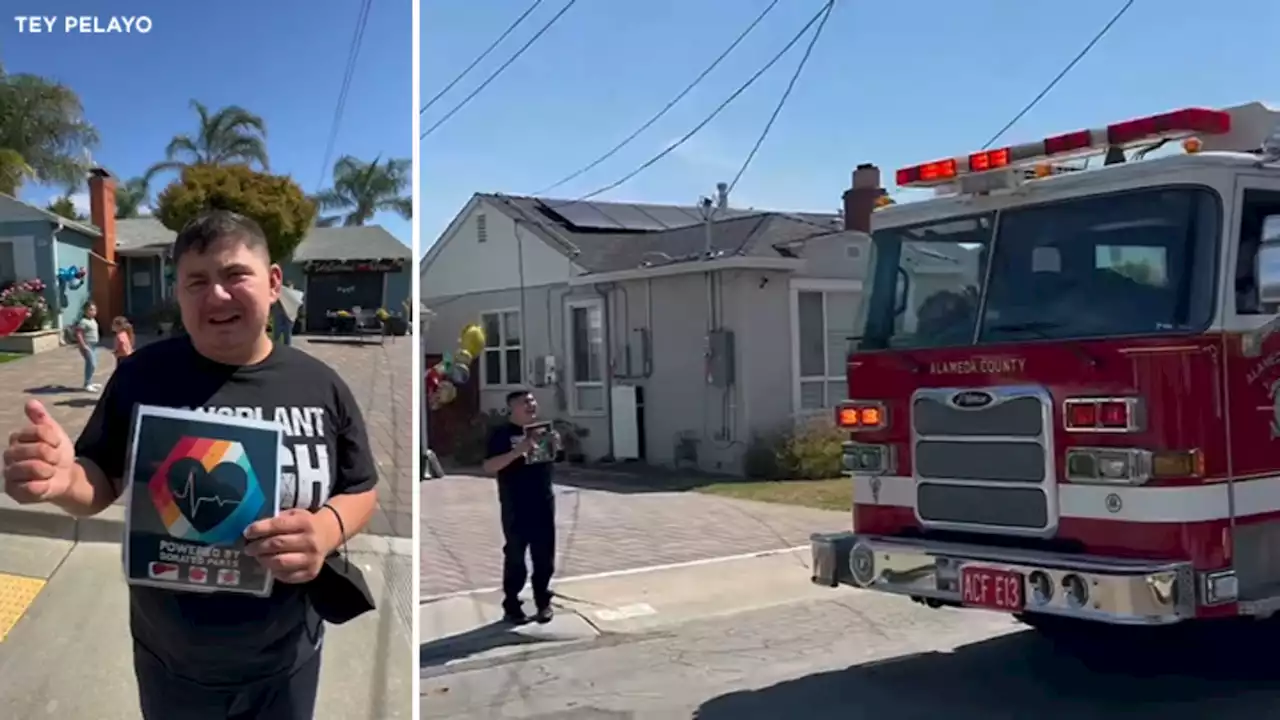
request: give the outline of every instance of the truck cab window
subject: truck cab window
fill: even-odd
[[[1235,311],[1240,315],[1272,314],[1275,310],[1262,307],[1259,300],[1256,272],[1256,261],[1258,249],[1262,240],[1263,224],[1266,217],[1280,213],[1280,192],[1256,190],[1247,190],[1244,195],[1235,276]]]

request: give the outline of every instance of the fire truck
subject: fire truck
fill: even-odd
[[[1280,608],[1280,331],[1280,114],[1259,102],[1223,110],[1190,108],[899,169],[898,186],[935,188],[936,198],[881,207],[870,216],[869,288],[847,359],[848,400],[836,409],[836,422],[850,437],[843,447],[844,470],[853,480],[852,532],[812,536],[813,582],[902,595],[932,607],[955,606],[1004,611],[1037,628],[1090,625],[1162,626],[1217,618],[1270,616]]]

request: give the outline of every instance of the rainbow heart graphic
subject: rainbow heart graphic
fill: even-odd
[[[187,436],[178,441],[149,481],[148,488],[154,505],[170,537],[214,545],[226,545],[242,538],[244,529],[255,520],[265,504],[265,496],[242,444],[235,441]],[[237,483],[219,482],[218,475],[233,467]],[[202,521],[200,514],[205,508],[216,515],[211,525]],[[176,479],[170,476],[175,467],[181,471]]]

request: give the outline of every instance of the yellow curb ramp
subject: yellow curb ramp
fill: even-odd
[[[16,575],[0,573],[0,642],[4,641],[8,634],[26,613],[47,583],[46,580]]]

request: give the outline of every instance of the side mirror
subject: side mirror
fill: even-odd
[[[1280,215],[1271,215],[1264,219],[1261,242],[1255,261],[1255,275],[1257,279],[1259,302],[1264,305],[1272,305],[1280,303]]]
[[[896,277],[900,282],[896,283],[896,294],[894,308],[894,317],[898,317],[907,311],[910,294],[911,283],[911,279],[905,268],[897,267]]]

